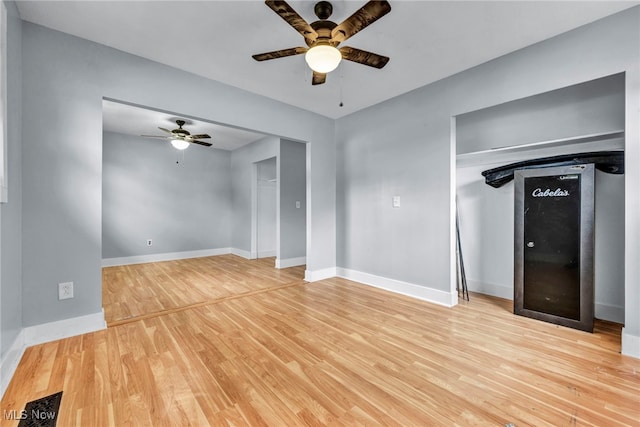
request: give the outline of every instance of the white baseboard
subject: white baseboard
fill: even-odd
[[[5,392],[22,357],[26,348],[24,340],[24,330],[21,330],[18,334],[13,343],[0,362],[0,397],[3,397]]]
[[[236,248],[230,248],[228,253],[229,253],[242,257],[246,259],[256,259],[257,255],[257,253],[253,253],[253,255],[251,252]]]
[[[105,329],[107,327],[104,315],[104,310],[99,312],[87,315],[26,327],[23,329],[24,333],[24,341],[26,347],[69,337],[80,335]]]
[[[256,255],[256,258],[262,258],[273,257],[277,256],[276,250],[273,250],[269,251],[258,251]]]
[[[107,327],[103,311],[100,312],[68,319],[57,321],[26,327],[21,330],[11,347],[0,363],[0,395],[3,395],[14,374],[19,362],[23,355],[27,347],[74,336],[80,335],[105,329]]]
[[[640,359],[640,336],[628,334],[623,326],[622,333],[622,337],[621,354]]]
[[[484,282],[476,280],[468,279],[467,283],[469,291],[477,292],[482,294],[494,296],[506,299],[513,300],[513,287],[503,285]],[[600,319],[622,324],[624,323],[624,307],[600,303],[596,301],[595,304],[594,318]]]
[[[215,249],[212,249],[164,253],[135,256],[128,257],[108,258],[102,259],[102,267],[107,267],[127,265],[175,260],[213,256],[233,253],[231,248],[219,248]]]
[[[479,281],[480,280],[467,279],[468,290],[471,291],[506,299],[513,300],[513,285],[509,286]]]
[[[304,280],[308,282],[313,282],[331,278],[336,277],[336,267],[332,267],[319,270],[305,270],[305,276]]]
[[[457,293],[453,293],[439,290],[411,283],[388,278],[348,269],[344,268],[337,268],[337,276],[343,278],[408,296],[448,307],[451,307],[457,304],[458,298]]]
[[[280,259],[276,259],[275,264],[275,268],[280,269],[304,265],[306,264],[306,257],[296,257],[298,258]]]

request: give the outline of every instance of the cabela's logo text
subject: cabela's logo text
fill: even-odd
[[[558,188],[555,190],[547,189],[543,191],[541,188],[536,188],[532,193],[533,198],[534,197],[565,197],[570,195],[569,191]]]

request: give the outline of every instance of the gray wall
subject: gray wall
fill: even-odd
[[[625,270],[625,335],[640,337],[640,232],[637,219],[640,208],[640,139],[637,112],[640,107],[640,39],[638,35],[640,8],[636,7],[497,59],[338,120],[336,124],[337,158],[337,266],[450,292],[454,283],[453,254],[453,210],[455,191],[455,148],[451,146],[453,116],[621,72],[627,72],[625,124],[627,168],[625,178],[626,215]],[[390,206],[393,195],[402,196],[402,207],[396,210]]]
[[[271,257],[276,255],[277,240],[276,236],[277,230],[277,158],[271,158],[257,163],[257,218],[257,257]]]
[[[23,207],[23,326],[101,312],[102,142],[102,97],[167,111],[178,111],[188,116],[309,142],[312,147],[309,165],[312,206],[310,232],[314,239],[312,251],[308,255],[308,270],[319,270],[335,266],[335,159],[334,122],[327,118],[113,49],[23,21],[22,43],[23,75],[23,116],[33,118],[23,129],[22,173]],[[74,299],[58,301],[56,286],[63,281],[75,282]],[[179,93],[166,89],[179,86]]]
[[[22,173],[21,167],[22,150],[22,103],[21,99],[22,75],[21,49],[22,45],[22,22],[19,17],[15,3],[6,1],[7,15],[7,121],[6,125],[7,131],[8,203],[0,204],[0,361],[4,357],[20,331],[22,324]]]
[[[279,251],[277,255],[278,259],[283,260],[302,257],[306,256],[306,144],[282,139],[280,143],[280,152],[278,160],[279,208]],[[296,208],[296,201],[300,202],[300,208]]]
[[[233,229],[231,247],[251,253],[252,213],[252,188],[254,188],[255,170],[255,163],[278,155],[279,137],[266,137],[258,141],[235,150],[231,154],[232,211],[233,215],[232,225]]]
[[[183,151],[177,151],[168,142],[108,132],[104,132],[103,149],[102,216],[102,258],[114,258],[153,254],[225,248],[230,247],[231,235],[231,199],[230,152],[222,150],[194,145]],[[146,240],[153,239],[153,246],[147,246]]]
[[[456,122],[457,129],[456,133],[457,153],[462,154],[509,146],[546,141],[577,136],[614,131],[624,129],[624,106],[625,95],[624,74],[616,74],[542,94],[509,102],[503,104],[458,116]]]
[[[449,270],[450,248],[449,236],[450,216],[450,146],[449,127],[451,102],[448,96],[454,96],[448,88],[454,84],[446,80],[425,87],[338,120],[336,125],[337,149],[337,254],[338,266],[344,268],[441,290],[448,291],[450,279]],[[392,208],[392,199],[395,195],[401,197],[401,208]]]

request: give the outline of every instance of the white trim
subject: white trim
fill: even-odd
[[[477,292],[483,294],[497,297],[510,300],[513,300],[513,285],[509,286],[498,284],[485,282],[471,279],[467,279],[467,285],[469,291]]]
[[[318,251],[314,251],[312,226],[313,222],[312,213],[312,165],[311,156],[312,142],[307,142],[305,146],[306,148],[306,176],[305,174],[306,187],[305,191],[306,211],[305,225],[306,229],[306,249],[305,253],[311,260],[318,259],[318,255],[312,255]],[[306,277],[312,277],[312,273],[309,269],[309,263],[307,263],[305,271],[305,280],[310,281]],[[335,261],[335,251],[336,247],[335,230],[334,233],[334,239],[333,243],[334,255],[334,263]],[[333,272],[335,277],[335,269],[334,267]]]
[[[27,347],[61,339],[67,338],[106,329],[107,325],[105,319],[103,309],[99,312],[82,316],[26,327],[21,330],[8,351],[2,359],[0,363],[0,395],[3,396]]]
[[[257,258],[275,257],[276,255],[276,250],[271,250],[269,251],[259,251],[258,250],[256,259]]]
[[[127,257],[109,258],[102,259],[102,267],[107,267],[136,264],[156,262],[195,258],[220,255],[234,253],[231,248],[219,248],[217,249],[212,249],[188,251],[143,255]]]
[[[450,244],[449,257],[449,289],[451,293],[456,292],[458,281],[458,263],[457,250],[458,246],[457,237],[457,226],[458,222],[457,213],[457,172],[456,163],[457,141],[457,120],[456,116],[450,116],[449,171],[449,240]],[[454,304],[452,305],[457,305],[457,297]]]
[[[640,336],[630,334],[626,332],[624,326],[621,333],[622,337],[621,354],[640,359]]]
[[[242,257],[246,259],[256,259],[257,254],[244,250],[236,248],[230,248],[228,253],[229,253]]]
[[[22,329],[18,334],[13,343],[0,362],[0,396],[3,396],[14,374],[26,348],[24,341],[24,332]]]
[[[281,259],[276,259],[275,264],[275,268],[279,269],[292,267],[297,266],[306,265],[306,257],[296,257],[298,258]]]
[[[276,187],[276,219],[275,223],[276,229],[275,241],[276,253],[276,259],[280,258],[282,237],[281,234],[281,194],[282,176],[281,171],[282,163],[281,159],[282,143],[282,138],[279,138],[278,140],[275,159],[276,159],[276,178],[277,182]]]
[[[383,289],[447,307],[452,307],[457,305],[458,297],[456,292],[447,292],[420,285],[388,278],[348,269],[342,268],[337,268],[337,276],[364,284]]]
[[[24,343],[26,347],[75,336],[97,331],[102,330],[107,328],[103,309],[99,312],[82,316],[26,327],[23,329],[24,333]]]
[[[257,246],[258,244],[258,197],[258,162],[253,162],[251,168],[251,188],[250,192],[251,198],[251,231],[250,252],[249,259],[255,259],[259,258]]]
[[[576,153],[577,152],[602,151],[620,149],[624,149],[624,129],[609,132],[597,133],[519,145],[510,146],[467,153],[457,154],[456,159],[457,167],[465,167],[503,163],[522,160],[525,157],[532,156],[541,157],[541,152],[545,153],[551,150]]]
[[[640,158],[640,97],[638,89],[640,85],[640,65],[636,62],[630,64],[625,73],[625,165],[633,165],[625,169],[624,177],[625,205],[625,248],[624,252],[625,262],[625,327],[622,331],[622,354],[640,358],[640,335],[632,335],[629,331],[640,334],[640,265],[638,261],[640,257],[640,225],[638,221],[640,214],[640,170],[638,166]]]
[[[313,282],[331,278],[336,277],[336,267],[332,267],[319,270],[305,270],[305,276],[304,280],[308,282]]]
[[[611,151],[624,149],[624,138],[610,140],[591,142],[584,142],[580,144],[574,144],[561,147],[554,147],[540,148],[539,151],[523,151],[515,153],[497,153],[490,155],[476,155],[472,153],[468,155],[464,154],[457,157],[457,168],[463,169],[466,168],[483,166],[487,168],[495,167],[513,162],[515,162],[542,157],[569,153],[583,153],[597,151]]]
[[[483,294],[510,300],[513,300],[513,288],[514,287],[468,279],[467,282],[469,290]],[[598,319],[624,324],[624,307],[622,306],[599,303],[596,300],[595,305],[595,313],[594,317]]]

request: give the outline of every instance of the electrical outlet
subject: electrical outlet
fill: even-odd
[[[152,243],[152,239],[147,239],[147,246],[152,246],[153,242]]]
[[[63,283],[59,283],[58,286],[59,296],[59,300],[70,299],[74,297],[73,284],[73,282],[65,282]]]

